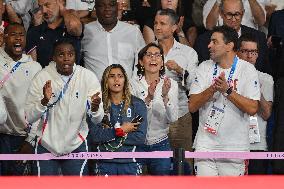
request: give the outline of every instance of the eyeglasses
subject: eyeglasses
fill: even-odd
[[[149,52],[146,52],[145,55],[146,57],[151,58],[155,57],[156,58],[162,58],[162,54],[158,53],[153,54]]]
[[[233,17],[237,20],[240,20],[243,14],[243,12],[239,12],[233,13],[229,12],[227,13],[223,12],[223,14],[227,20],[231,20]]]
[[[254,55],[254,56],[258,54],[258,50],[254,49],[252,50],[246,49],[242,49],[239,51],[243,54],[249,54]]]

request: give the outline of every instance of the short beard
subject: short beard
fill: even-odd
[[[51,24],[56,20],[57,16],[54,16],[52,17],[47,20],[45,18],[45,21],[49,24]]]

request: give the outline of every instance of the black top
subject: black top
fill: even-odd
[[[78,65],[80,61],[80,57],[81,43],[82,35],[79,37],[73,36],[69,34],[68,33],[63,21],[61,25],[54,29],[49,28],[46,22],[45,22],[41,24],[41,25],[33,27],[29,29],[27,35],[27,39],[26,52],[30,51],[30,50],[36,46],[37,58],[37,60],[41,65],[43,67],[47,66],[52,59],[53,47],[54,43],[59,39],[63,38],[67,38],[73,41],[75,46],[76,54],[76,62]]]
[[[270,20],[268,30],[268,37],[272,35],[274,35],[278,36],[282,38],[282,41],[284,41],[284,9],[281,10],[277,11],[276,11],[272,14]]]

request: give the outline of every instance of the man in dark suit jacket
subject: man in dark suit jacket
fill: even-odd
[[[268,54],[267,53],[266,37],[264,33],[254,29],[241,24],[242,19],[244,11],[243,6],[243,4],[241,0],[236,0],[238,1],[224,1],[220,5],[220,14],[223,19],[223,24],[235,29],[238,32],[239,36],[246,33],[251,33],[256,36],[260,45],[259,48],[259,56],[257,60],[256,67],[257,70],[267,73],[271,73],[271,70],[268,64],[267,59]],[[209,44],[212,32],[208,31],[198,37],[196,42],[194,48],[198,54],[199,61],[200,63],[210,58],[209,52],[208,45]],[[227,5],[230,3],[230,6]]]

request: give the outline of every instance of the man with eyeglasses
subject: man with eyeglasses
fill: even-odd
[[[256,115],[254,116],[257,121],[257,127],[252,127],[250,124],[250,136],[249,134],[250,142],[250,151],[259,152],[263,152],[268,150],[266,139],[266,133],[267,121],[270,116],[272,111],[273,93],[273,88],[274,82],[272,77],[268,74],[257,71],[259,80],[260,86],[261,97],[259,103],[259,109]],[[251,34],[243,34],[239,39],[239,43],[238,56],[242,59],[254,65],[255,65],[256,61],[258,57],[258,42],[255,36]],[[249,160],[249,165],[248,174],[267,174],[268,161],[266,160]]]
[[[170,9],[164,9],[158,11],[155,17],[154,24],[154,33],[157,39],[158,44],[163,48],[164,54],[164,59],[166,70],[166,76],[171,78],[178,82],[179,98],[179,113],[179,120],[171,125],[170,128],[172,132],[170,132],[170,138],[176,138],[180,137],[179,133],[181,133],[181,128],[189,128],[191,118],[189,114],[186,114],[189,112],[187,104],[188,100],[187,93],[189,89],[190,91],[190,86],[193,81],[195,77],[195,70],[197,66],[198,62],[198,58],[197,54],[194,49],[188,46],[182,44],[178,42],[174,39],[174,33],[177,27],[178,17],[174,11]],[[187,138],[187,143],[191,140]],[[177,135],[179,136],[172,136]]]
[[[265,24],[265,0],[242,0],[243,4],[243,10],[235,13],[224,13],[220,6],[220,4],[224,3],[226,0],[208,0],[204,6],[203,11],[203,22],[206,29],[212,29],[214,26],[219,25],[223,25],[223,18],[222,14],[227,14],[228,18],[232,18],[232,15],[235,15],[235,19],[237,19],[243,17],[242,22],[242,24],[252,28],[257,29]]]
[[[267,62],[267,52],[266,37],[264,33],[250,27],[241,24],[244,16],[244,12],[248,10],[244,9],[243,1],[241,0],[222,0],[219,8],[220,12],[220,14],[223,20],[223,24],[232,28],[238,33],[238,37],[239,37],[243,34],[247,33],[251,33],[256,36],[259,42],[259,56],[255,65],[256,69],[266,73],[270,73],[271,71],[269,64]],[[207,47],[210,41],[210,37],[212,33],[211,31],[208,31],[203,34],[199,36],[195,44],[194,48],[197,52],[199,57],[199,62],[210,59],[209,55],[209,51]]]

